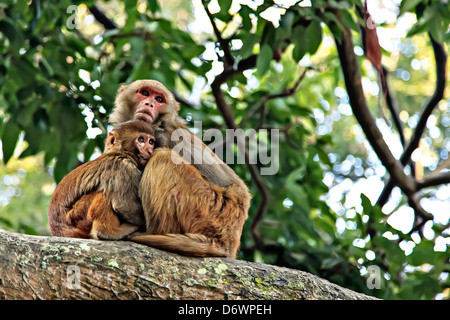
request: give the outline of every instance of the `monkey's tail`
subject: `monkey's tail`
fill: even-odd
[[[184,255],[200,257],[228,257],[230,256],[224,248],[214,240],[203,235],[192,233],[188,233],[184,234],[149,235],[142,235],[132,236],[129,240],[137,243],[144,244],[148,246]]]

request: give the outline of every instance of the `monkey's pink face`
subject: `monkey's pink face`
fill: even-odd
[[[167,106],[167,101],[165,95],[161,92],[154,89],[150,87],[145,86],[140,88],[136,91],[137,99],[137,104],[135,112],[135,119],[144,121],[149,123],[153,123],[157,119],[159,112]]]

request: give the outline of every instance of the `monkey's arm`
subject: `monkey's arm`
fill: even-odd
[[[99,190],[105,193],[108,199],[111,199],[110,203],[113,211],[121,217],[124,221],[139,227],[144,226],[145,222],[141,203],[138,195],[138,191],[140,180],[142,174],[133,161],[123,154],[116,154],[111,158],[111,162],[108,168],[109,172],[102,176],[99,188]]]
[[[88,212],[88,219],[92,221],[92,228],[90,232],[90,236],[95,239],[119,240],[129,235],[138,229],[138,226],[127,223],[122,223],[112,209],[111,203],[105,195],[101,192],[96,192],[91,194],[94,197]]]

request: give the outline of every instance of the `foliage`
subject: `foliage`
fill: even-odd
[[[348,288],[385,298],[431,298],[448,296],[449,250],[435,251],[436,239],[448,243],[448,217],[432,224],[434,237],[425,237],[422,231],[402,232],[385,221],[406,203],[406,198],[399,197],[391,214],[387,215],[358,190],[362,205],[346,205],[352,186],[375,177],[380,181],[386,171],[369,146],[351,112],[335,43],[341,40],[345,28],[351,28],[355,43],[361,42],[360,25],[364,25],[361,1],[312,1],[310,6],[294,5],[287,7],[268,1],[258,6],[228,1],[196,3],[195,10],[202,12],[201,32],[190,12],[192,4],[180,1],[170,6],[156,0],[140,1],[81,1],[75,5],[70,1],[17,0],[0,3],[0,129],[4,162],[10,167],[17,144],[24,140],[26,147],[19,155],[20,160],[41,154],[43,161],[39,168],[51,168],[57,182],[79,162],[87,161],[102,149],[109,114],[120,83],[146,78],[159,80],[176,93],[182,104],[182,115],[190,124],[201,119],[202,129],[217,128],[225,132],[229,122],[210,87],[215,82],[225,78],[220,87],[235,122],[242,129],[279,129],[279,173],[262,177],[266,195],[244,164],[233,164],[233,168],[250,186],[253,196],[253,204],[243,232],[241,258],[297,268],[311,272]],[[413,16],[417,19],[402,40],[401,52],[384,52],[384,62],[396,75],[389,78],[405,129],[405,136],[410,137],[419,116],[421,103],[434,89],[427,84],[433,82],[432,54],[426,32],[438,43],[449,43],[450,35],[448,31],[450,10],[444,1],[404,0],[400,5],[398,17]],[[422,174],[432,171],[449,156],[449,105],[441,102],[424,140],[434,159],[424,167]],[[395,136],[395,129],[383,122],[384,110],[378,108],[379,90],[377,75],[360,52],[358,56],[370,108],[387,134]],[[0,226],[25,232],[47,234],[49,229],[37,227],[31,232],[22,226],[37,226],[36,221],[17,220],[13,212],[43,210],[45,208],[8,207],[1,211]],[[370,265],[378,265],[382,270],[380,290],[369,290],[366,281]],[[255,224],[263,244],[255,243],[253,223],[261,213],[261,221]],[[33,169],[27,168],[26,184],[35,184]],[[441,187],[427,190],[426,196],[436,199]],[[32,195],[22,194],[23,201],[34,202]],[[50,198],[44,194],[35,198],[45,202]],[[267,17],[279,13],[279,21]],[[264,140],[261,130],[256,136]],[[355,51],[363,49],[356,44]]]
[[[0,174],[1,178],[0,183],[0,228],[13,230],[27,234],[40,235],[50,235],[47,219],[47,211],[51,195],[54,188],[54,180],[48,173],[43,170],[43,157],[27,157],[26,159],[20,160],[11,159],[7,167],[0,165]]]

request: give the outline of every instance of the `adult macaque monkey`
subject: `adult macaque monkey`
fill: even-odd
[[[247,217],[251,197],[245,184],[228,165],[221,160],[197,137],[189,131],[184,121],[178,115],[179,107],[172,93],[159,82],[152,80],[140,80],[120,88],[116,97],[114,110],[110,117],[110,122],[114,125],[133,119],[143,120],[154,126],[157,146],[161,148],[155,150],[143,173],[139,189],[146,221],[146,235],[131,236],[129,240],[165,250],[192,256],[211,256],[236,257],[244,222]],[[175,147],[182,150],[182,156],[174,151]]]
[[[140,200],[138,196],[138,190],[142,172],[153,152],[155,141],[153,129],[147,123],[140,121],[130,121],[119,125],[109,132],[105,146],[105,152],[97,159],[87,162],[76,168],[63,178],[54,191],[49,208],[49,222],[52,235],[56,236],[115,240],[122,239],[139,229],[144,227],[145,223]]]

